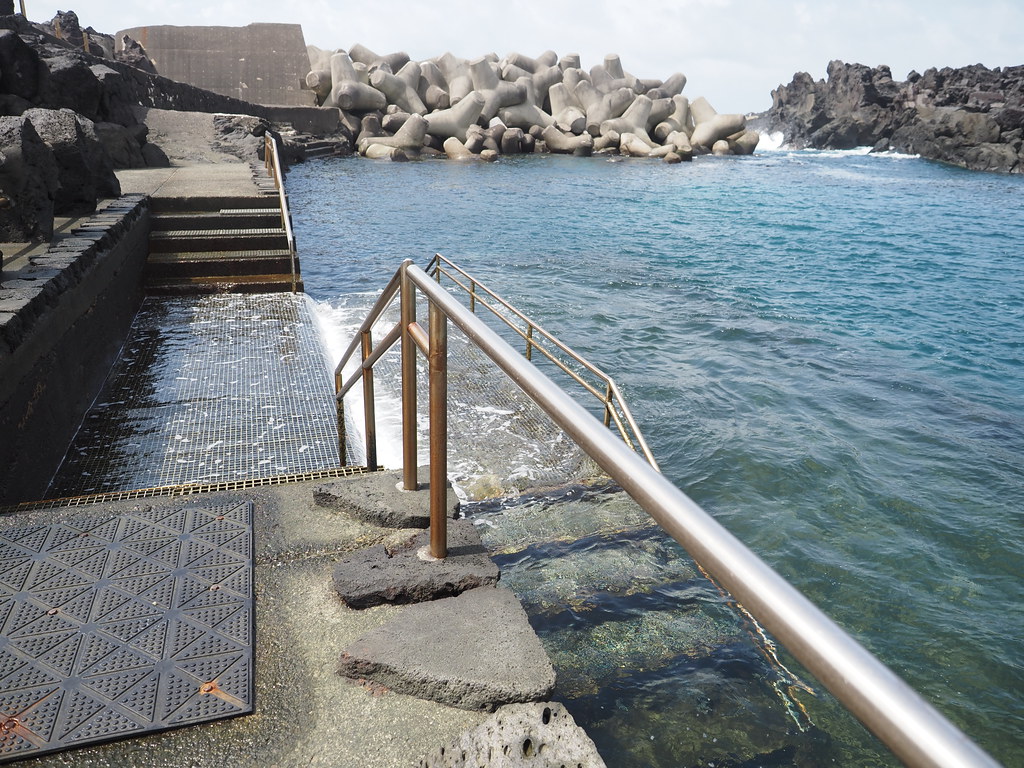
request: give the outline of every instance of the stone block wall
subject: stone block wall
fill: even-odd
[[[0,506],[42,498],[85,414],[98,393],[122,345],[143,298],[142,273],[148,253],[150,222],[148,197],[126,194],[79,225],[72,236],[54,240],[43,255],[31,257],[31,263],[16,272],[4,272],[0,281],[0,467]]]

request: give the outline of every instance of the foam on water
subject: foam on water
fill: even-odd
[[[757,152],[772,151],[777,151],[786,148],[784,141],[784,134],[780,131],[770,132],[761,133],[756,149]]]

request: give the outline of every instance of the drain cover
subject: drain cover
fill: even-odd
[[[211,508],[147,509],[104,520],[84,520],[0,531],[0,763],[43,753],[253,712],[252,504],[246,503]]]

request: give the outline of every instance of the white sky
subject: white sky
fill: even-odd
[[[789,82],[796,71],[808,71],[816,78],[824,77],[829,59],[872,65],[889,64],[896,79],[904,80],[909,70],[982,63],[989,67],[1024,65],[1024,3],[1019,0],[821,0],[764,2],[760,0],[575,0],[500,2],[493,0],[372,0],[345,4],[326,0],[251,0],[132,2],[121,0],[82,0],[75,5],[53,5],[27,0],[28,16],[35,21],[50,20],[57,10],[74,9],[84,26],[111,34],[130,27],[164,24],[241,26],[253,22],[301,23],[307,43],[328,49],[347,49],[358,42],[381,54],[402,50],[418,61],[448,52],[471,59],[493,51],[500,56],[515,51],[534,56],[550,48],[559,54],[580,53],[585,69],[602,61],[606,53],[618,53],[626,70],[639,77],[664,78],[678,70],[688,75],[687,96],[704,96],[721,112],[756,112],[771,106],[771,89]]]

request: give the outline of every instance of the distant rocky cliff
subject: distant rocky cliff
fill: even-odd
[[[980,65],[958,68],[928,69],[923,75],[912,71],[905,82],[893,81],[889,67],[871,67],[834,61],[829,64],[827,80],[814,81],[808,73],[797,73],[790,84],[773,90],[773,106],[762,116],[761,125],[769,131],[781,131],[787,144],[797,147],[844,149],[867,145],[878,151],[891,149],[978,170],[1024,173],[1024,66],[990,69]]]

